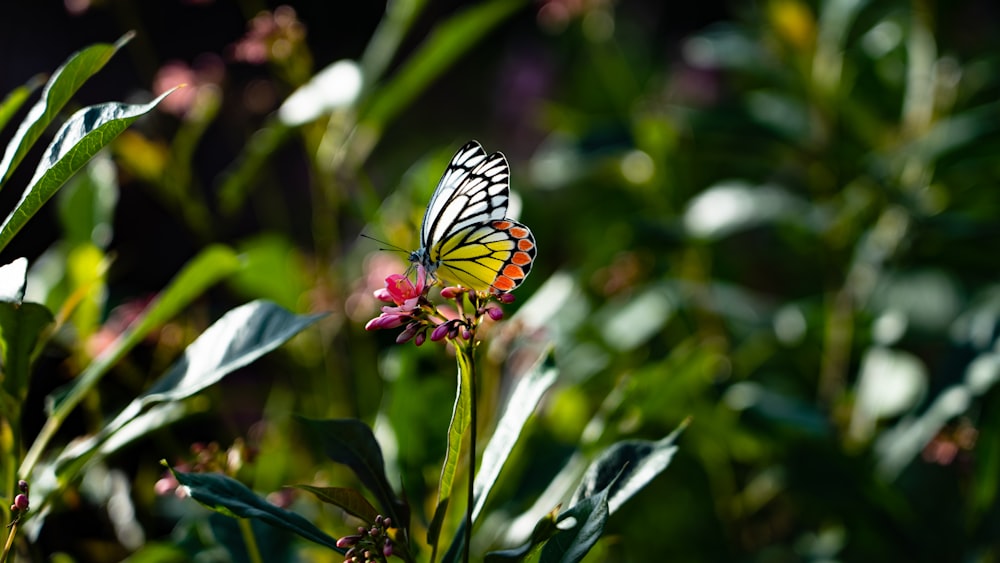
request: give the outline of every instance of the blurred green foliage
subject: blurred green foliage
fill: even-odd
[[[1000,295],[993,249],[1000,241],[1000,103],[1000,17],[991,2],[769,0],[735,4],[730,16],[693,30],[665,25],[675,7],[655,2],[493,0],[451,10],[418,0],[396,0],[372,26],[363,51],[315,51],[326,24],[305,15],[318,9],[308,1],[248,17],[248,33],[205,57],[167,64],[148,40],[133,42],[134,60],[159,64],[155,94],[183,82],[189,85],[165,99],[159,115],[126,132],[58,197],[59,241],[32,262],[27,291],[57,314],[58,336],[26,408],[40,413],[44,396],[93,359],[100,339],[122,332],[124,318],[205,246],[220,242],[239,250],[240,270],[146,340],[81,406],[77,429],[91,432],[154,379],[219,313],[249,298],[267,298],[298,313],[332,314],[278,352],[190,401],[189,419],[106,460],[125,480],[148,545],[128,547],[87,481],[64,495],[33,547],[39,553],[65,552],[79,561],[153,560],[213,552],[222,560],[245,560],[236,526],[185,501],[153,494],[162,458],[183,464],[192,443],[247,441],[256,453],[235,475],[262,495],[294,483],[351,484],[353,475],[319,455],[293,421],[293,413],[313,418],[357,417],[374,426],[394,485],[406,491],[418,530],[430,522],[454,392],[454,360],[440,346],[396,346],[391,335],[362,330],[380,306],[371,295],[387,275],[405,270],[405,257],[358,236],[364,232],[407,250],[415,247],[422,211],[451,153],[471,137],[508,155],[522,220],[536,235],[540,251],[530,277],[482,347],[481,421],[493,421],[513,381],[553,342],[561,376],[503,470],[478,531],[474,553],[514,546],[561,500],[544,493],[621,438],[661,439],[691,416],[669,469],[617,512],[587,561],[993,561],[1000,557],[1000,411],[998,338]],[[297,492],[288,503],[338,537],[355,525]],[[289,538],[254,525],[268,552],[287,555]],[[156,29],[137,3],[119,2],[125,21]],[[304,560],[336,560],[328,552],[299,551]],[[42,422],[26,425],[26,444]]]

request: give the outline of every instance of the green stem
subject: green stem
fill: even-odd
[[[10,525],[10,529],[8,537],[3,550],[2,554],[0,554],[0,563],[5,563],[17,532],[18,522],[16,521]]]
[[[470,390],[470,438],[469,461],[466,515],[465,538],[463,561],[466,563],[470,562],[470,551],[472,528],[472,514],[474,506],[474,486],[476,467],[476,455],[477,447],[476,443],[477,427],[477,402],[475,356],[475,334],[468,342],[467,352],[470,376],[469,386]]]
[[[253,563],[262,563],[262,559],[255,538],[250,520],[245,518],[237,519],[245,544],[249,559]]]

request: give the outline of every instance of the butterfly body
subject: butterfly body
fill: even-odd
[[[509,167],[503,154],[498,152],[488,155],[477,141],[470,141],[456,153],[434,191],[424,216],[421,228],[421,247],[410,254],[409,261],[421,265],[433,277],[478,291],[505,292],[515,289],[528,275],[536,252],[534,237],[528,227],[506,217],[509,195]]]

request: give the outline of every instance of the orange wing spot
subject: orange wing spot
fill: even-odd
[[[529,232],[527,229],[519,227],[515,227],[510,229],[511,235],[519,239],[524,239],[529,236]]]
[[[492,223],[496,229],[503,230],[507,230],[512,226],[512,222],[508,221],[496,221]]]
[[[504,267],[502,274],[513,280],[518,280],[524,278],[526,274],[520,266],[513,264],[509,264]]]
[[[528,253],[522,252],[516,252],[511,259],[511,263],[519,266],[523,266],[532,263],[532,257]]]
[[[534,248],[534,243],[530,240],[526,239],[518,240],[517,249],[523,251],[528,251]]]
[[[500,291],[510,291],[516,287],[514,281],[507,277],[503,276],[498,276],[492,285],[496,289]]]

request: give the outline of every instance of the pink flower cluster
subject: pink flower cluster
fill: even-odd
[[[497,293],[482,295],[459,286],[444,287],[440,292],[441,298],[455,302],[455,312],[448,310],[443,312],[433,305],[427,297],[429,291],[434,282],[429,283],[426,271],[418,264],[415,284],[408,276],[401,274],[392,274],[385,279],[385,287],[375,290],[374,295],[379,300],[390,304],[382,307],[381,314],[366,324],[366,330],[391,329],[406,325],[397,338],[397,343],[404,343],[412,339],[418,347],[429,337],[431,341],[441,341],[447,338],[454,339],[460,336],[467,340],[472,338],[481,318],[487,317],[497,322],[503,318],[503,312],[498,304],[487,302],[492,296],[504,303],[511,303],[514,299],[510,293]],[[465,301],[466,297],[472,308],[473,314],[466,314]]]

